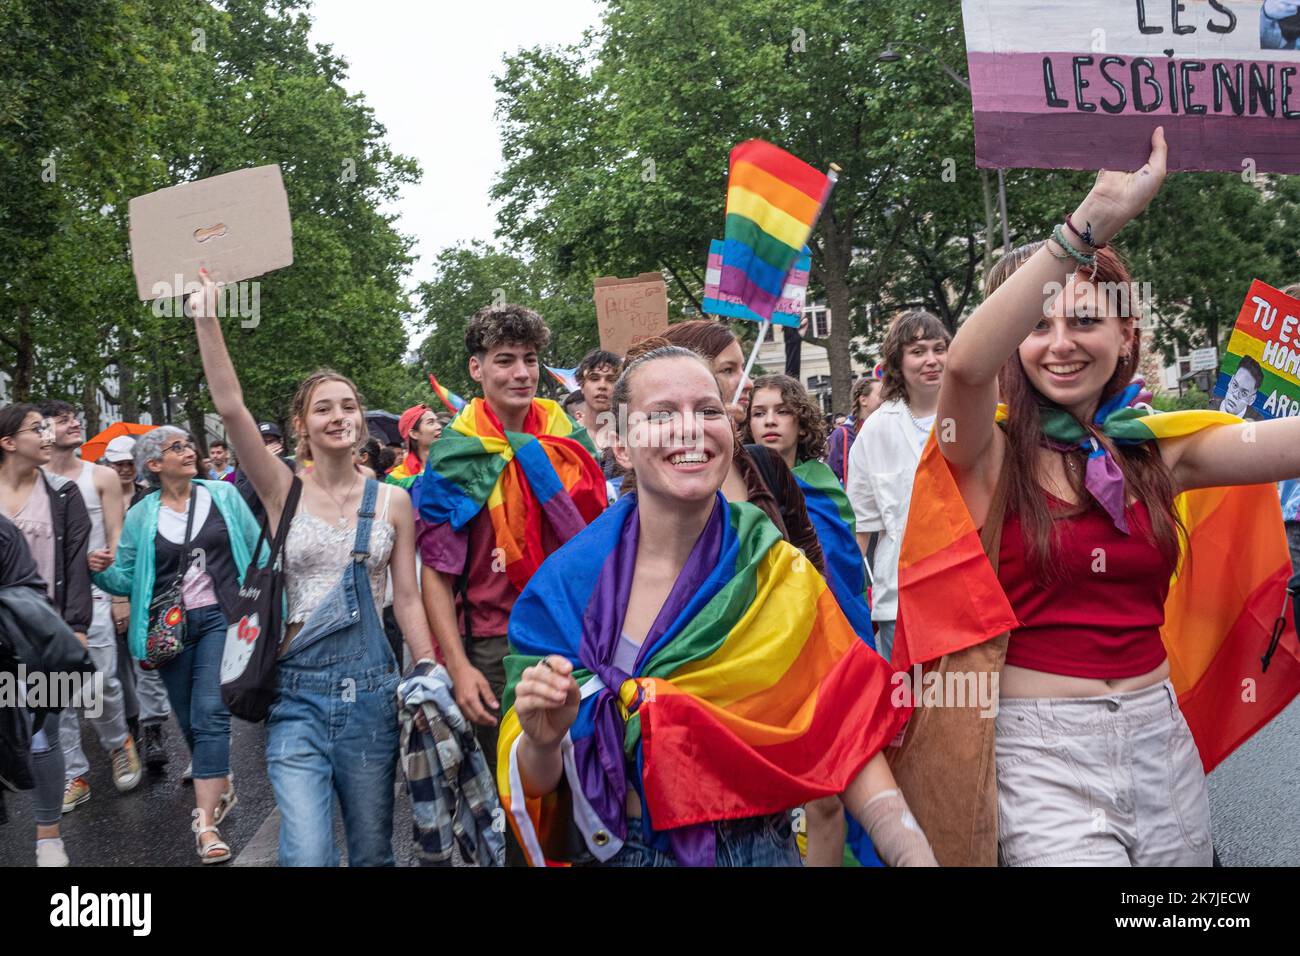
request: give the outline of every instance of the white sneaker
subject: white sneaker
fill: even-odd
[[[36,840],[36,867],[66,867],[70,866],[68,856],[65,850],[63,840],[59,837]]]

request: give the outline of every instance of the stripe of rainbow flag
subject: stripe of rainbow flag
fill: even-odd
[[[769,318],[781,296],[787,274],[808,237],[829,192],[833,180],[792,155],[762,140],[751,140],[737,145],[731,152],[724,249],[720,289],[726,295],[736,296],[762,318]]]

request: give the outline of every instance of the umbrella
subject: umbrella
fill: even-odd
[[[366,421],[369,434],[377,438],[384,444],[403,444],[398,428],[399,415],[383,410],[373,410],[366,413]]]
[[[134,436],[146,433],[157,427],[156,425],[125,422],[118,422],[109,426],[87,441],[81,447],[81,457],[83,461],[97,462],[102,458],[110,441],[114,438],[125,435]]]

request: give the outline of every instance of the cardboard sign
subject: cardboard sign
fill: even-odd
[[[739,297],[725,294],[720,291],[724,241],[712,239],[707,265],[702,309],[705,313],[760,322],[762,318],[740,301]],[[773,324],[798,328],[805,302],[811,259],[811,252],[806,245],[786,276],[781,298],[775,306],[771,319]]]
[[[293,263],[292,232],[287,197],[278,165],[266,165],[167,188],[129,200],[131,253],[138,295],[141,300],[176,297],[200,287],[199,270],[202,266],[217,282],[232,283],[262,275]]]
[[[1300,302],[1256,279],[1249,290],[1228,344],[1212,393],[1223,398],[1220,410],[1249,419],[1276,418],[1300,414]]]
[[[594,296],[601,348],[623,357],[631,346],[644,339],[662,334],[668,327],[666,284],[662,273],[641,273],[633,278],[602,277],[595,280]]]
[[[1163,124],[1169,148],[1169,170],[1300,173],[1300,12],[1292,0],[992,0],[962,0],[974,114],[977,166],[1136,170],[1148,160],[1151,131]]]

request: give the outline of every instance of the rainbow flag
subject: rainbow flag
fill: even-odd
[[[775,146],[759,139],[741,143],[731,150],[725,234],[722,252],[719,297],[743,304],[762,320],[770,319],[783,293],[787,276],[805,244],[827,198],[834,179]]]
[[[526,418],[523,432],[506,432],[486,401],[476,397],[460,412],[431,447],[424,474],[419,505],[421,518],[430,524],[449,523],[459,531],[486,506],[510,581],[521,591],[546,557],[542,542],[542,517],[561,541],[567,541],[603,511],[608,501],[603,473],[595,458],[596,451],[584,429],[577,428],[556,402],[535,398]]]
[[[408,451],[403,461],[394,466],[384,477],[385,482],[399,486],[409,491],[423,472],[419,460],[413,453]]]
[[[739,301],[739,297],[724,297],[720,289],[725,242],[721,240],[711,240],[705,275],[705,284],[701,306],[704,313],[759,322],[763,319]],[[781,296],[770,317],[772,324],[798,328],[804,310],[811,263],[811,250],[805,245],[800,255],[787,274]]]
[[[874,649],[875,645],[864,562],[856,540],[856,519],[847,495],[829,466],[819,460],[801,462],[792,470],[804,495],[808,512],[821,546],[830,585],[847,619],[859,636]]]
[[[728,504],[719,493],[711,516],[643,643],[631,674],[613,667],[636,559],[639,528],[636,495],[622,498],[580,535],[552,555],[520,596],[511,615],[497,770],[500,795],[532,864],[566,861],[566,837],[575,809],[600,819],[609,841],[589,848],[600,861],[616,853],[627,833],[624,811],[630,766],[650,841],[690,866],[714,863],[714,822],[785,812],[813,798],[840,793],[896,733],[909,712],[890,703],[890,669],[851,629],[829,587],[756,507],[746,503]],[[571,802],[552,795],[525,800],[514,752],[523,732],[513,706],[516,685],[523,670],[551,653],[573,661],[583,701],[563,747]]]
[[[460,412],[467,404],[465,399],[441,385],[437,380],[433,373],[429,373],[428,378],[432,389],[447,408],[454,414]]]
[[[1285,591],[1291,568],[1276,487],[1272,484],[1193,490],[1175,499],[1188,536],[1165,603],[1162,636],[1170,664],[1172,680],[1207,773],[1290,703],[1300,690],[1300,657]],[[919,464],[899,561],[899,606],[893,663],[900,671],[979,643],[1019,625],[980,543],[979,537],[950,469],[932,435]],[[1134,437],[1160,440],[1188,435],[1207,427],[1241,423],[1237,417],[1214,411],[1184,411],[1133,417],[1126,425]],[[1280,616],[1283,637],[1265,673],[1261,661]]]

